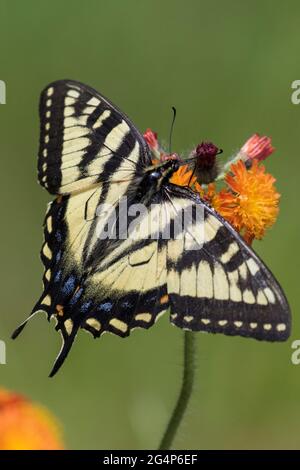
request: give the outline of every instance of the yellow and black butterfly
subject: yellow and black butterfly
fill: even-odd
[[[63,345],[50,375],[54,375],[63,363],[80,327],[98,337],[107,331],[125,337],[136,327],[150,328],[162,313],[170,310],[170,322],[183,329],[242,336],[271,341],[284,341],[290,335],[290,310],[282,289],[269,270],[229,223],[190,189],[171,184],[169,180],[180,164],[177,160],[167,160],[153,168],[150,150],[142,135],[126,116],[105,98],[90,87],[71,80],[55,81],[45,88],[41,95],[40,106],[41,129],[38,162],[38,176],[40,184],[57,197],[49,204],[44,224],[45,241],[42,248],[41,257],[45,267],[43,293],[28,319],[14,332],[13,337],[17,337],[29,319],[39,311],[45,312],[49,319],[54,316],[63,339]],[[139,228],[135,237],[120,237],[120,230],[111,237],[102,237],[112,215],[109,209],[98,214],[98,206],[112,207],[121,221],[120,199],[126,197],[128,208],[141,202],[150,209],[139,218]],[[203,227],[204,243],[199,249],[189,249],[198,228],[195,214],[197,208],[201,208],[204,215]],[[175,236],[174,226],[181,210],[191,208],[192,221],[187,231],[182,228],[181,237]],[[167,230],[169,237],[162,236]]]

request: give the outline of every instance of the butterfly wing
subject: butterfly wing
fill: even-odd
[[[200,205],[203,210],[203,246],[199,249],[186,249],[186,234],[200,231],[199,223],[193,219],[193,224],[182,239],[168,241],[167,267],[168,271],[167,283],[171,310],[171,322],[178,327],[194,331],[203,331],[256,338],[260,340],[279,341],[286,340],[290,334],[290,309],[286,298],[280,286],[270,271],[254,252],[242,239],[234,229],[213,209],[206,204],[192,191],[171,185],[168,190],[173,206],[173,213],[179,212],[182,207],[187,204],[187,200],[193,205]]]
[[[152,162],[146,142],[127,116],[109,101],[96,91],[89,87],[76,81],[62,80],[51,83],[41,92],[40,103],[40,144],[38,156],[38,177],[40,184],[53,194],[67,194],[75,192],[105,181],[118,180],[132,180],[143,168]]]

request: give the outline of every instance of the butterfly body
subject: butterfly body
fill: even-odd
[[[180,165],[177,159],[167,160],[154,167],[146,141],[129,119],[108,100],[90,87],[71,80],[62,80],[51,84],[42,91],[40,105],[41,134],[38,164],[39,183],[57,197],[50,203],[44,222],[44,241],[41,256],[45,269],[43,293],[33,309],[30,318],[39,311],[46,312],[48,319],[54,317],[63,339],[63,345],[50,375],[55,374],[68,354],[79,329],[85,329],[97,338],[107,331],[125,338],[136,327],[148,329],[156,322],[160,315],[169,310],[171,323],[183,329],[242,336],[271,341],[283,341],[290,335],[290,315],[288,303],[280,286],[270,271],[230,225],[191,189],[170,184],[170,178]],[[182,223],[181,215],[185,210],[191,214],[187,227]],[[199,247],[196,242],[201,225],[203,232],[203,246]],[[15,338],[25,326],[27,320],[13,333]],[[198,208],[202,211],[202,223],[197,220]]]

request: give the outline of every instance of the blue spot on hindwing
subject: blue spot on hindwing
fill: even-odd
[[[86,313],[88,310],[92,302],[93,301],[88,301],[84,303],[83,303],[80,309],[80,310],[82,313]]]
[[[127,300],[126,300],[122,302],[121,307],[122,307],[126,308],[124,309],[131,308],[133,307],[133,303]]]
[[[99,305],[98,310],[100,311],[104,311],[106,313],[110,312],[112,308],[113,304],[110,302],[106,302],[104,303]]]
[[[71,275],[65,282],[62,288],[62,291],[64,295],[68,295],[72,293],[74,291],[76,283],[76,279],[74,275]]]
[[[83,288],[81,286],[75,293],[72,297],[70,301],[69,300],[69,304],[72,306],[75,305],[80,298],[83,292]]]
[[[60,243],[62,241],[62,237],[61,232],[60,230],[57,230],[55,234],[55,236],[56,240]]]
[[[61,276],[62,272],[61,270],[58,270],[56,274],[55,273],[54,282],[59,282],[61,280]]]

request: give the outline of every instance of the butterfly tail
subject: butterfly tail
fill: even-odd
[[[25,327],[27,323],[31,317],[30,315],[26,320],[19,325],[14,331],[11,336],[12,339],[16,339],[23,330]]]
[[[73,343],[76,336],[76,332],[71,335],[66,337],[62,332],[62,337],[63,341],[62,346],[57,357],[55,361],[52,369],[49,375],[49,377],[53,377],[58,371],[61,367],[66,359],[68,355]]]
[[[12,339],[16,339],[23,330],[27,324],[40,310],[34,310],[19,326],[15,329],[11,336]]]
[[[61,312],[55,316],[57,323],[55,329],[60,332],[62,339],[62,345],[49,376],[49,377],[53,377],[58,371],[63,364],[68,355],[71,348],[75,339],[79,328],[81,327],[82,315],[78,314],[76,316],[76,312],[80,312],[81,298],[81,293],[82,289],[79,288],[71,297],[69,300],[64,303],[61,307]]]

